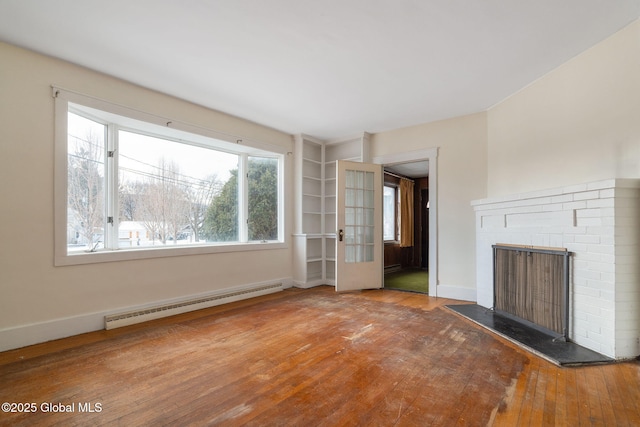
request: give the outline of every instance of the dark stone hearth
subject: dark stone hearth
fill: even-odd
[[[499,314],[482,306],[473,304],[469,305],[447,305],[446,307],[490,330],[559,365],[565,366],[615,362],[615,360],[574,343],[565,341],[536,329],[514,319]]]

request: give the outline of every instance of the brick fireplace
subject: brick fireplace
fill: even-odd
[[[614,179],[502,197],[472,201],[476,217],[476,256],[477,304],[493,309],[493,246],[497,243],[565,248],[572,252],[569,309],[568,338],[576,343],[610,357],[618,359],[632,358],[640,355],[640,180]]]

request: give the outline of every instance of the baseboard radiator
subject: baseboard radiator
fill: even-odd
[[[392,264],[394,265],[389,265],[384,267],[384,274],[387,274],[397,272],[401,270],[401,265],[399,264]]]
[[[254,287],[217,293],[196,298],[148,307],[138,310],[113,314],[105,316],[105,328],[107,330],[170,316],[232,302],[277,292],[283,290],[283,283],[273,283]]]
[[[515,316],[567,340],[568,336],[569,316],[569,258],[571,253],[563,248],[551,248],[500,244],[493,246],[494,254],[494,308],[496,312]]]

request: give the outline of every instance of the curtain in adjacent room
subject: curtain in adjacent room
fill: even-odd
[[[410,247],[414,245],[414,182],[404,178],[400,180],[400,247]]]

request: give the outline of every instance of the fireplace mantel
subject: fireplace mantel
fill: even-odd
[[[569,338],[580,345],[614,358],[621,359],[636,357],[640,352],[640,180],[613,179],[507,196],[485,199],[472,202],[476,217],[476,257],[477,303],[492,309],[493,297],[492,245],[499,243],[521,245],[566,248],[573,253],[572,261]]]

